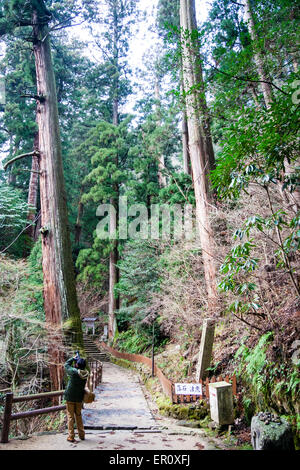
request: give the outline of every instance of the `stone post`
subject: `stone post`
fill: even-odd
[[[202,379],[206,378],[207,374],[206,369],[210,366],[211,360],[214,337],[215,323],[213,319],[208,318],[204,320],[203,325],[198,361],[196,372],[196,381],[198,382]]]
[[[107,340],[108,332],[108,325],[104,325],[104,333],[103,334],[105,338],[105,340]]]
[[[209,384],[209,389],[210,409],[211,419],[219,425],[232,424],[234,420],[233,415],[233,402],[232,385],[224,381]]]

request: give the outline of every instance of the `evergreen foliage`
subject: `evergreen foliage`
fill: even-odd
[[[0,229],[1,233],[0,244],[0,251],[3,252],[18,256],[22,256],[22,252],[24,245],[25,236],[23,232],[29,222],[27,221],[28,205],[24,200],[23,195],[20,190],[18,190],[6,185],[0,185]],[[16,243],[12,242],[16,239]]]
[[[192,382],[202,320],[211,314],[205,289],[204,253],[198,240],[128,239],[117,240],[99,238],[97,208],[102,204],[113,204],[118,217],[120,196],[127,197],[128,206],[141,203],[150,217],[152,204],[189,204],[196,208],[195,187],[198,182],[194,175],[184,173],[182,122],[186,116],[186,99],[194,93],[201,143],[208,127],[213,141],[216,166],[207,176],[215,192],[209,203],[213,258],[217,268],[218,296],[213,310],[218,326],[211,373],[226,372],[235,367],[243,392],[243,409],[248,422],[255,411],[271,407],[281,414],[289,414],[294,421],[299,409],[299,364],[292,360],[298,336],[300,219],[299,112],[299,53],[296,46],[299,33],[299,8],[296,0],[251,0],[252,25],[247,17],[244,2],[212,0],[207,19],[191,32],[180,31],[180,0],[158,0],[153,29],[158,38],[144,58],[139,71],[133,69],[130,58],[134,37],[141,18],[138,1],[130,0],[78,1],[4,0],[0,3],[0,35],[1,41],[0,74],[5,78],[6,104],[0,108],[0,144],[2,165],[21,153],[31,153],[35,145],[37,103],[42,98],[36,96],[36,75],[32,45],[32,24],[33,12],[50,27],[52,57],[55,75],[69,218],[63,222],[70,225],[73,259],[83,304],[93,291],[98,293],[93,312],[106,311],[110,290],[111,254],[116,252],[117,279],[113,295],[121,301],[115,312],[118,330],[113,345],[124,352],[150,354],[153,340],[156,355],[168,341],[180,345],[175,360],[185,364],[185,373]],[[23,380],[19,368],[34,342],[40,368],[44,351],[44,312],[41,240],[37,239],[28,257],[28,192],[32,160],[28,157],[17,161],[6,171],[0,168],[0,286],[1,308],[0,325],[7,338],[5,349],[9,364],[6,377],[15,387]],[[201,55],[195,59],[204,74],[191,89],[183,91],[183,49],[180,33],[192,44],[199,41]],[[38,201],[34,221],[38,234],[40,205]],[[126,222],[128,228],[134,217],[129,215]],[[126,111],[129,104],[133,110],[131,115]],[[138,77],[142,82],[139,87],[135,82]],[[207,102],[207,110],[203,106],[203,97]]]

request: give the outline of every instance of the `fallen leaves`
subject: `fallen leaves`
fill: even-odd
[[[195,445],[199,450],[203,450],[204,449],[204,445],[200,443],[196,443]]]

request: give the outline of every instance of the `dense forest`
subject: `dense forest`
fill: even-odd
[[[299,434],[300,269],[299,258],[300,233],[299,136],[300,79],[299,74],[299,3],[295,0],[158,0],[154,2],[143,0],[0,0],[0,387],[26,393],[62,389],[64,379],[63,366],[67,351],[83,350],[84,318],[96,317],[96,341],[100,341],[107,324],[109,345],[120,351],[150,356],[153,345],[157,365],[174,381],[194,382],[203,321],[211,317],[216,324],[212,359],[208,375],[236,373],[238,386],[237,417],[248,425],[255,412],[267,409],[287,418]]]

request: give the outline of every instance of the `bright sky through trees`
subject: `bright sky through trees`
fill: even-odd
[[[151,36],[154,37],[153,33],[148,30],[150,25],[155,22],[155,13],[157,4],[157,0],[139,0],[139,6],[140,10],[147,12],[147,17],[145,21],[138,25],[139,29],[135,38],[133,38],[131,45],[131,50],[130,61],[132,65],[136,66],[140,66],[142,59],[142,55],[146,52],[147,48],[151,47]],[[209,7],[208,0],[196,0],[196,8],[197,18],[198,24],[206,20],[208,12]]]
[[[147,15],[145,20],[137,24],[136,29],[136,35],[133,36],[130,43],[129,62],[133,70],[143,68],[143,63],[149,53],[153,53],[155,50],[155,44],[157,44],[157,34],[151,31],[152,27],[155,23],[156,14],[157,0],[139,0],[139,9],[142,11],[146,11]],[[196,6],[197,20],[199,24],[206,20],[209,8],[208,0],[196,0]],[[131,112],[133,106],[137,98],[136,94],[131,98],[126,106],[126,111]]]

